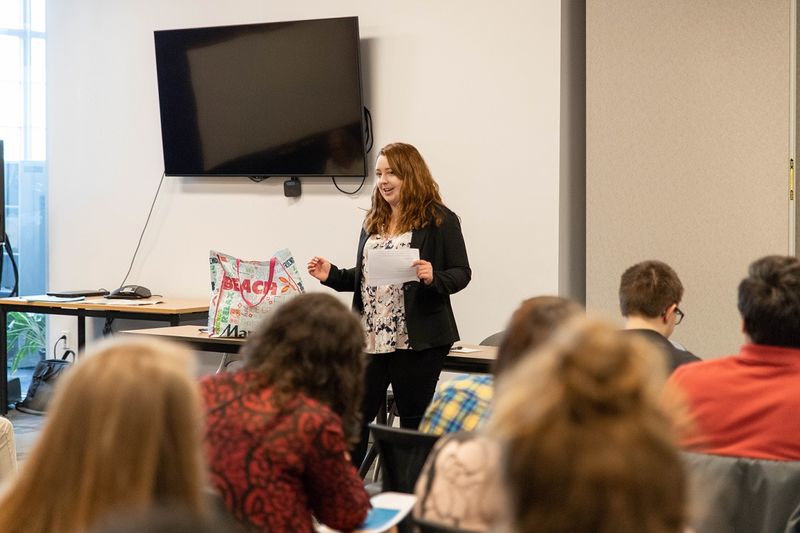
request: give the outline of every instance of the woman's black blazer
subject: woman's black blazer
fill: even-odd
[[[403,283],[406,322],[411,349],[420,350],[450,344],[460,339],[449,296],[466,287],[472,277],[459,218],[447,208],[442,208],[443,222],[437,227],[433,221],[426,227],[412,231],[411,247],[419,250],[420,258],[432,263],[434,275],[430,286],[418,281]],[[342,270],[332,264],[328,279],[323,284],[340,292],[354,291],[353,309],[361,314],[363,310],[361,291],[363,249],[368,238],[366,231],[362,228],[357,252],[356,267]]]

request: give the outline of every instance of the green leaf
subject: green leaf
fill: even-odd
[[[12,374],[16,372],[21,362],[24,358],[41,350],[46,347],[46,324],[44,315],[18,312],[9,312],[7,326],[7,353],[14,354],[11,364]]]

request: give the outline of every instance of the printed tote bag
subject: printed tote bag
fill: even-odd
[[[293,297],[304,292],[301,276],[291,253],[287,248],[277,251],[268,261],[247,261],[214,250],[210,250],[211,296],[209,312],[208,332],[210,337],[245,337],[252,333],[269,313]]]

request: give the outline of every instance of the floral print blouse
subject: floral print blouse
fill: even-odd
[[[363,274],[361,281],[361,294],[364,305],[362,316],[362,324],[366,333],[366,352],[372,354],[393,352],[398,349],[409,349],[410,345],[408,340],[402,284],[375,286],[369,286],[367,282],[368,276],[368,258],[370,250],[377,249],[391,249],[410,248],[412,232],[405,233],[388,237],[380,235],[371,235],[364,246],[362,266]]]

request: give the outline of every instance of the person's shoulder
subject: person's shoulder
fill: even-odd
[[[675,355],[678,363],[681,365],[684,365],[702,361],[704,360],[690,351],[673,346]]]
[[[434,468],[438,465],[451,464],[455,462],[462,465],[470,465],[473,469],[479,465],[486,467],[498,463],[500,456],[501,450],[498,442],[482,431],[460,431],[442,436],[437,442],[433,450],[429,461]]]
[[[467,394],[480,396],[488,390],[490,394],[493,387],[493,379],[491,374],[468,374],[466,375],[457,377],[444,383],[441,389],[443,393],[447,392]]]
[[[438,204],[433,208],[446,220],[453,220],[457,221],[461,219],[457,214],[445,205],[443,204]]]
[[[332,427],[341,429],[342,423],[341,417],[333,411],[331,407],[320,401],[303,394],[299,394],[294,405],[294,416],[298,418],[309,430],[314,430],[318,431],[323,429]]]
[[[701,359],[678,366],[670,377],[670,381],[681,383],[688,383],[696,381],[703,381],[710,377],[714,379],[718,376],[720,371],[729,368],[736,366],[738,361],[736,355],[730,355],[714,359],[704,360]]]
[[[431,209],[430,215],[431,220],[430,225],[444,231],[451,231],[460,230],[461,222],[461,218],[453,211],[443,204],[436,204]]]
[[[231,391],[237,388],[237,381],[231,373],[224,373],[212,374],[201,378],[199,382],[200,391],[203,397],[215,397],[221,395],[225,395],[226,391]]]

